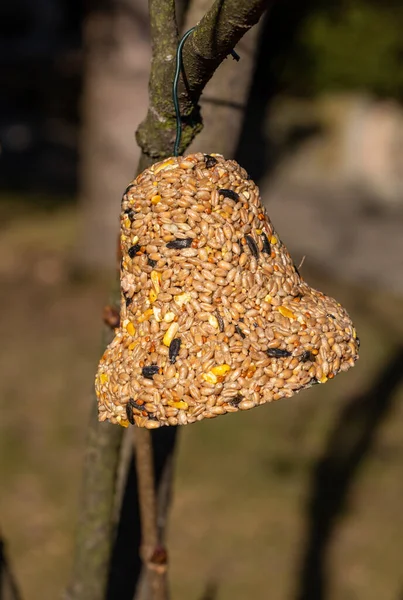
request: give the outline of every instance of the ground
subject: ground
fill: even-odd
[[[333,295],[349,309],[361,338],[361,358],[354,369],[331,382],[272,405],[183,428],[180,432],[174,500],[169,530],[173,600],[245,600],[402,600],[403,512],[400,505],[403,494],[403,300],[384,295],[380,289],[359,288],[326,279],[321,273],[311,273],[304,264],[303,275],[312,284]],[[83,449],[95,369],[100,352],[100,318],[107,295],[106,281],[77,277],[71,264],[77,231],[76,209],[68,205],[52,210],[15,201],[1,204],[0,276],[1,284],[2,344],[0,350],[1,435],[0,444],[0,526],[24,600],[54,599],[60,597],[71,567],[75,522],[78,508]]]

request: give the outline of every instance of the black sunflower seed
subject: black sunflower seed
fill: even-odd
[[[311,351],[309,350],[305,350],[307,351],[304,351],[300,358],[301,362],[306,362],[310,361],[313,362],[315,361],[315,357]]]
[[[259,251],[256,243],[252,236],[248,235],[245,235],[245,238],[249,248],[253,256],[257,259],[259,258]]]
[[[220,332],[223,332],[225,328],[224,323],[224,321],[222,317],[219,313],[217,310],[215,314],[219,325],[219,328]]]
[[[238,201],[239,199],[239,195],[234,191],[229,189],[223,188],[222,188],[218,190],[219,194],[223,195],[223,196],[231,199],[235,201]]]
[[[239,326],[239,325],[236,324],[235,327],[236,334],[237,332],[241,337],[242,338],[244,339],[246,336],[243,332]]]
[[[269,348],[266,350],[266,354],[270,357],[279,358],[291,356],[291,352],[287,350],[276,348]]]
[[[216,165],[218,161],[215,158],[210,155],[206,154],[207,155],[204,155],[206,166],[206,168],[210,169],[211,168]]]
[[[241,394],[237,394],[236,396],[231,399],[230,399],[228,403],[232,405],[232,406],[236,406],[243,400],[243,396]]]
[[[262,251],[267,254],[270,255],[271,255],[271,246],[266,234],[264,233],[263,232],[261,236],[262,238],[263,247]]]
[[[315,385],[321,383],[316,379],[318,378],[314,377],[310,380],[308,385]]]
[[[126,413],[128,421],[133,425],[135,424],[133,413],[133,408],[131,404],[127,402],[126,407]]]
[[[134,186],[133,184],[129,184],[125,190],[123,195],[126,195]]]
[[[134,212],[131,208],[127,208],[126,210],[125,208],[124,214],[126,214],[130,220],[131,221],[133,221],[134,217]]]
[[[142,247],[138,244],[134,244],[136,245],[131,246],[128,251],[128,254],[130,258],[134,258],[134,257],[140,249]]]
[[[166,244],[166,247],[170,249],[180,249],[189,248],[194,240],[191,238],[180,239],[176,239],[171,241]]]
[[[126,297],[125,298],[125,303],[127,308],[131,303],[133,299],[134,298]]]
[[[169,347],[169,359],[172,365],[175,363],[180,350],[181,344],[181,339],[179,338],[174,338],[171,343]]]
[[[149,258],[148,256],[147,261],[148,265],[152,267],[153,269],[157,263],[157,261]]]
[[[143,377],[148,379],[152,379],[154,375],[158,373],[159,369],[158,365],[154,364],[152,364],[142,368],[142,375]]]
[[[336,319],[335,315],[331,314],[332,313],[327,313],[327,314],[326,316],[330,318],[335,320]]]

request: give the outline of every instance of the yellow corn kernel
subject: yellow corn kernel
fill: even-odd
[[[155,290],[150,290],[149,297],[150,303],[154,303],[156,300],[158,295]]]
[[[168,401],[167,404],[172,407],[185,410],[188,408],[188,403],[184,401]]]
[[[151,309],[147,309],[138,319],[138,322],[141,323],[149,319],[149,318],[153,313],[153,309],[149,308]]]
[[[204,373],[202,376],[205,381],[211,384],[216,384],[217,382],[217,376],[213,373],[211,371],[207,373]]]
[[[129,334],[129,335],[133,336],[135,333],[135,328],[132,322],[129,322],[126,326],[126,330]]]
[[[138,342],[135,341],[135,342],[130,343],[128,347],[128,348],[130,351],[134,349],[136,346]]]
[[[175,313],[173,312],[167,312],[165,315],[163,320],[168,323],[172,322],[175,318]]]
[[[175,303],[179,306],[181,307],[182,306],[191,300],[192,297],[191,297],[190,293],[186,292],[179,295],[175,295],[174,298]]]
[[[263,234],[262,233],[262,229],[256,229],[256,233],[259,235]]]
[[[217,319],[214,315],[210,314],[208,318],[208,321],[211,326],[217,329],[219,329],[219,324]]]
[[[154,195],[151,199],[151,203],[155,205],[156,204],[158,204],[161,200],[161,196],[157,194],[158,195]]]
[[[137,243],[139,239],[137,235],[133,237],[132,240],[132,244],[135,245]]]
[[[271,303],[272,298],[273,297],[269,294],[265,296],[264,301],[268,303]]]
[[[224,375],[230,371],[231,369],[231,367],[227,364],[221,364],[223,365],[218,365],[212,368],[211,371],[214,375],[220,376]]]
[[[162,314],[162,309],[158,307],[153,307],[153,313],[155,318],[157,322],[161,322],[162,321],[161,312]]]
[[[172,322],[165,334],[163,338],[163,344],[169,347],[172,341],[177,333],[179,329],[179,326],[177,322]]]
[[[117,416],[116,419],[118,424],[122,426],[123,427],[127,428],[129,426],[129,422],[125,419],[121,419],[123,418],[121,416]]]
[[[132,228],[131,227],[131,223],[130,219],[126,218],[125,218],[123,222],[124,226],[128,229]]]
[[[170,166],[172,167],[170,168],[175,168],[172,166],[175,162],[175,160],[171,158],[163,162],[156,167],[154,169],[154,173],[157,173],[162,170],[165,169]],[[177,165],[175,165],[175,166],[179,166]]]
[[[152,271],[151,274],[151,280],[154,286],[156,293],[158,294],[160,291],[161,273],[160,273],[156,271]]]
[[[328,381],[328,377],[324,375],[320,378],[319,382],[320,380],[320,383],[326,383]]]
[[[128,240],[127,239],[127,235],[126,237],[123,233],[121,236],[121,240],[124,241]]]
[[[276,236],[272,235],[270,239],[270,243],[274,245],[277,244],[278,240]]]
[[[107,383],[109,379],[108,375],[104,373],[101,373],[99,377],[100,383],[103,384]]]
[[[353,338],[356,339],[357,337],[357,333],[355,329],[353,327]]]
[[[282,315],[287,318],[291,319],[295,319],[296,317],[296,315],[289,309],[283,306],[278,306],[277,308],[281,315]]]

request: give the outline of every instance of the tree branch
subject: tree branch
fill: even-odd
[[[241,38],[259,19],[271,0],[217,0],[199,23],[183,48],[183,68],[185,80],[181,77],[179,99],[182,127],[182,137],[180,150],[182,154],[203,126],[198,104],[202,91],[220,64],[228,55]],[[150,82],[150,107],[146,118],[137,130],[136,137],[143,153],[142,166],[172,154],[176,128],[176,119],[172,96],[172,86],[177,39],[176,26],[172,26],[172,14],[170,20],[166,11],[168,7],[172,8],[173,0],[150,0],[151,30],[152,38],[157,41],[153,49],[153,58]],[[158,57],[155,53],[163,49],[165,54]],[[169,21],[164,23],[162,14]]]

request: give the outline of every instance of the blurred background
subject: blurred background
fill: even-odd
[[[286,0],[275,3],[265,20],[239,43],[240,63],[228,59],[207,88],[202,101],[205,129],[191,148],[235,156],[257,182],[273,222],[308,282],[333,296],[349,310],[361,339],[361,359],[352,371],[284,402],[181,429],[174,499],[169,530],[173,595],[174,600],[403,600],[403,36],[403,6],[396,0],[344,0],[340,2]],[[100,354],[101,317],[115,266],[120,197],[135,173],[139,153],[133,133],[147,111],[147,85],[151,55],[146,0],[95,0],[84,5],[78,0],[15,0],[0,5],[0,299],[2,342],[0,350],[1,433],[0,446],[0,528],[24,600],[59,598],[70,574],[84,448],[95,368]],[[192,0],[179,5],[185,25],[193,25],[211,2]]]

